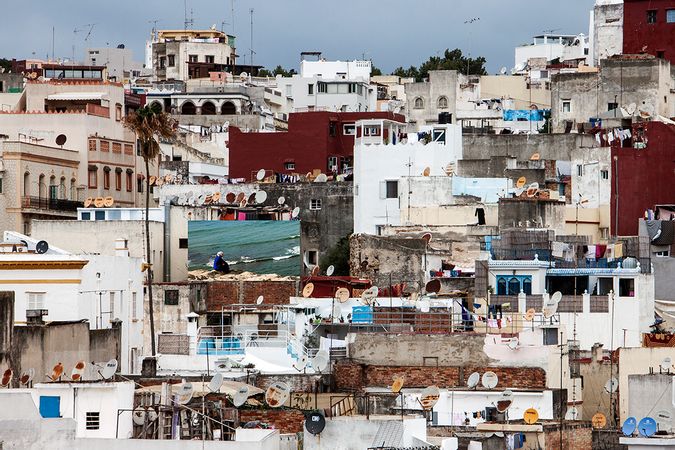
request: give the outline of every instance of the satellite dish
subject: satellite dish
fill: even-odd
[[[505,75],[507,73],[507,69],[506,67],[502,67],[500,70],[500,74],[503,75]]]
[[[114,205],[114,201],[113,197],[105,197],[104,200],[104,206],[107,207],[111,207]]]
[[[540,160],[540,154],[538,153],[534,153],[530,158],[531,161],[536,161]]]
[[[500,398],[497,402],[496,407],[498,412],[503,413],[509,409],[513,402],[513,392],[510,390],[505,390],[502,394]]]
[[[660,364],[661,371],[662,370],[668,371],[671,369],[672,365],[672,359],[669,357],[665,357]]]
[[[437,294],[441,289],[441,283],[439,279],[433,279],[426,283],[425,288],[426,292],[428,293],[432,293]]]
[[[142,407],[138,407],[132,411],[132,419],[134,424],[138,426],[142,426],[145,425],[145,420],[147,415],[145,409],[141,408]]]
[[[167,183],[172,183],[173,181],[173,175],[169,174],[168,174],[164,177],[164,181]]]
[[[157,177],[156,180],[155,184],[160,187],[165,183],[164,178],[165,177]]]
[[[235,201],[236,203],[240,203],[246,199],[246,194],[243,192],[239,192],[241,193],[237,194]]]
[[[422,235],[422,239],[426,241],[427,244],[429,244],[432,238],[432,234],[428,232],[427,232]]]
[[[77,362],[72,371],[70,377],[72,381],[82,381],[82,377],[84,373],[86,366],[86,362],[81,360]]]
[[[530,425],[534,424],[538,421],[539,417],[538,411],[534,408],[530,408],[525,410],[523,415],[523,419],[525,423]]]
[[[436,386],[430,386],[425,388],[420,395],[420,401],[422,408],[426,411],[432,410],[438,401],[440,397],[440,389]]]
[[[308,432],[314,435],[320,434],[325,428],[326,423],[325,418],[321,413],[317,412],[311,412],[306,418],[304,423],[306,428]]]
[[[264,296],[262,295],[260,295],[256,300],[256,304],[258,305],[262,304],[264,300]]]
[[[51,381],[56,381],[60,379],[63,374],[64,370],[64,365],[60,362],[53,367],[51,378],[50,376]]]
[[[593,416],[591,420],[593,428],[597,429],[601,429],[605,427],[606,425],[606,417],[603,413],[599,412]]]
[[[100,197],[98,197],[94,199],[94,203],[95,207],[100,208],[104,207],[104,199]]]
[[[552,295],[544,305],[542,310],[543,316],[547,319],[551,318],[557,312],[558,304],[562,298],[562,294],[558,291]]]
[[[519,188],[519,189],[524,187],[526,183],[527,180],[526,177],[522,176],[517,180],[516,185],[516,187]]]
[[[314,284],[310,282],[306,284],[302,291],[302,295],[304,298],[308,298],[312,295],[314,288]]]
[[[117,371],[118,366],[118,362],[116,359],[112,359],[105,363],[105,364],[103,368],[100,372],[100,376],[101,375],[103,379],[110,379]]]
[[[628,417],[624,422],[622,426],[622,432],[625,436],[629,437],[633,435],[637,427],[637,421],[635,417]]]
[[[239,204],[240,207],[243,208],[247,205],[247,200],[245,199],[243,199]]]
[[[153,175],[149,177],[149,184],[152,186],[154,186],[157,180],[157,177]]]
[[[57,145],[62,146],[66,143],[67,139],[66,135],[62,134],[59,134],[56,138],[55,142],[56,142]]]
[[[477,386],[481,379],[480,374],[477,372],[473,372],[469,377],[467,381],[467,386],[469,389],[473,389]]]
[[[285,201],[286,201],[285,197],[282,196],[277,199],[277,203],[280,205],[284,205]]]
[[[525,317],[524,315],[524,320],[528,321],[532,321],[533,320],[536,313],[536,312],[534,308],[529,308],[526,312]]]
[[[327,268],[326,273],[326,275],[330,277],[331,276],[333,275],[335,268],[333,265],[331,265]]]
[[[212,194],[212,202],[215,203],[219,203],[219,202],[221,198],[221,194],[220,192],[216,192]]]
[[[184,381],[179,385],[178,390],[176,393],[176,402],[182,405],[189,403],[193,396],[194,392],[193,386],[190,382]]]
[[[578,409],[573,406],[569,408],[568,409],[564,417],[566,421],[567,420],[573,421],[578,420],[579,414]]]
[[[34,376],[35,372],[34,368],[29,368],[27,372],[22,373],[19,379],[21,385],[26,386],[31,382]]]
[[[47,242],[43,240],[40,240],[36,245],[35,252],[39,254],[45,254],[49,250],[49,246]]]
[[[607,381],[604,387],[604,388],[607,393],[613,393],[617,391],[619,387],[619,383],[617,379],[613,377]]]
[[[300,208],[299,207],[295,207],[292,211],[292,218],[297,218],[300,212]]]
[[[249,395],[249,389],[247,385],[240,387],[236,393],[234,395],[232,401],[233,405],[238,408],[239,407],[243,405],[248,399]]]
[[[454,173],[454,164],[452,163],[448,163],[445,168],[444,170],[447,176],[452,176]]]
[[[212,378],[209,383],[208,385],[208,389],[212,392],[219,392],[221,387],[223,383],[223,375],[219,372],[217,372]]]
[[[514,191],[516,197],[520,197],[525,191],[525,189],[523,188],[516,188]]]
[[[265,394],[265,400],[267,404],[271,407],[276,408],[283,406],[288,400],[290,396],[290,387],[286,383],[280,382],[275,382],[268,388]]]
[[[393,382],[391,387],[391,391],[394,393],[399,393],[403,387],[405,381],[403,377],[396,377]]]
[[[511,350],[515,350],[518,348],[519,342],[518,338],[516,337],[514,337],[510,339],[507,345]]]
[[[645,437],[651,437],[656,433],[657,429],[657,424],[654,418],[648,417],[644,417],[639,423],[637,427],[639,434]]]
[[[328,365],[329,357],[327,350],[319,350],[313,358],[312,357],[311,364],[315,371],[321,372],[326,369]]]
[[[5,387],[7,387],[11,381],[13,373],[13,371],[9,368],[4,371],[2,378],[0,380],[0,386]]]
[[[225,197],[225,199],[228,204],[232,204],[235,203],[236,197],[237,196],[233,193],[231,192],[228,192]]]
[[[661,410],[655,414],[655,418],[658,426],[659,431],[663,431],[670,432],[672,428],[672,415],[670,411],[665,410]]]
[[[302,371],[307,367],[308,362],[307,355],[303,355],[298,359],[297,363],[293,364],[293,367],[297,370],[301,372]]]
[[[90,207],[93,202],[93,199],[90,197],[84,201],[84,207],[86,208]]]
[[[488,371],[483,374],[483,375],[481,379],[482,384],[485,388],[489,389],[493,389],[497,386],[498,382],[498,378],[496,374],[492,371]]]
[[[430,167],[425,167],[422,174],[425,177],[429,177],[430,175],[431,170]]]
[[[315,277],[320,275],[320,266],[316,265],[312,268],[311,272],[311,276]]]
[[[267,199],[268,196],[266,192],[264,191],[257,191],[255,194],[255,202],[259,204],[260,204],[264,203]]]
[[[348,289],[344,288],[340,288],[335,292],[335,297],[340,303],[344,303],[348,301],[350,297],[350,293]]]
[[[249,195],[247,201],[248,204],[252,204],[256,203],[256,193],[254,192]]]
[[[361,297],[365,304],[369,304],[378,296],[379,292],[379,288],[376,286],[372,286],[362,292]]]
[[[319,183],[324,183],[328,181],[327,175],[323,173],[321,173],[315,178],[314,182]]]
[[[256,178],[258,181],[262,181],[265,177],[266,172],[265,169],[260,169],[256,174]]]

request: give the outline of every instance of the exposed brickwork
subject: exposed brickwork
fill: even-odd
[[[289,303],[289,298],[298,295],[299,281],[214,281],[208,283],[207,294],[207,311],[219,311],[222,306],[227,306],[237,304],[255,304],[258,296],[264,295],[264,304],[271,305],[281,305]]]
[[[559,424],[544,426],[544,435],[545,443],[544,448],[570,450],[585,450],[593,448],[592,424],[586,422],[577,422],[573,423],[566,423],[563,428],[562,437],[562,448],[560,445],[560,431]]]
[[[349,361],[341,361],[335,366],[335,381],[337,389],[352,390],[359,390],[365,387],[381,387],[391,385],[395,376],[405,376],[405,387],[425,387],[431,384],[446,388],[463,386],[468,375],[475,371],[482,373],[488,370],[495,372],[499,378],[499,385],[505,387],[523,389],[542,389],[546,387],[545,371],[540,368],[486,367],[461,367],[397,366],[371,366],[355,364]]]
[[[322,375],[316,375],[291,374],[293,375],[257,375],[254,382],[255,386],[261,389],[266,390],[271,385],[276,382],[282,382],[288,385],[292,392],[298,392],[313,393],[318,386],[318,392],[321,392],[323,385],[321,381]]]
[[[239,419],[241,424],[257,420],[270,425],[282,433],[297,433],[303,431],[304,414],[301,411],[292,409],[272,409],[268,410],[239,410]]]

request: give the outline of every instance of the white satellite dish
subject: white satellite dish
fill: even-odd
[[[607,381],[604,387],[604,388],[607,393],[613,393],[617,391],[619,387],[619,383],[617,379],[613,377]]]
[[[379,288],[376,286],[371,286],[371,287],[363,291],[361,295],[361,299],[367,304],[370,305],[373,300],[378,296],[379,292]]]
[[[483,374],[481,381],[483,386],[488,389],[493,389],[497,386],[498,382],[498,377],[495,373],[491,371],[488,371]]]
[[[176,402],[182,405],[189,403],[194,393],[193,387],[191,383],[184,380],[179,386],[178,390],[176,393]]]
[[[562,294],[558,291],[557,291],[547,300],[543,307],[542,311],[544,318],[548,319],[555,315],[557,311],[558,305],[562,298]]]
[[[212,378],[209,383],[208,385],[208,389],[212,392],[219,392],[220,389],[223,383],[223,375],[219,372],[217,372]]]
[[[662,371],[669,371],[672,367],[672,359],[669,357],[665,357],[660,364],[660,367]]]
[[[440,397],[440,389],[436,386],[429,386],[422,391],[420,395],[420,403],[425,411],[432,410],[438,401]]]
[[[430,301],[426,300],[420,300],[418,303],[419,308],[421,312],[426,313],[428,313],[430,310]]]
[[[238,408],[239,407],[243,405],[248,399],[249,395],[249,389],[247,385],[240,387],[234,395],[232,401],[233,405]]]
[[[308,363],[308,359],[306,355],[302,355],[298,360],[293,366],[296,370],[301,371],[302,371],[306,368]]]
[[[467,381],[467,388],[472,389],[476,387],[480,381],[481,378],[479,373],[477,372],[473,372],[469,377]]]
[[[277,203],[280,205],[284,205],[286,200],[284,196],[282,196],[277,199]]]
[[[323,183],[327,182],[328,179],[326,174],[321,173],[315,178],[314,182],[319,183]]]
[[[195,204],[198,206],[203,206],[206,201],[206,194],[202,193],[195,199]]]
[[[256,174],[256,178],[258,181],[262,181],[265,177],[266,172],[265,169],[260,169]]]
[[[658,431],[663,431],[670,432],[672,429],[672,413],[667,410],[662,410],[657,412],[654,416],[658,426]]]
[[[515,350],[517,349],[519,345],[519,341],[517,337],[512,337],[514,338],[509,339],[508,346],[511,350]]]
[[[333,265],[331,265],[327,268],[326,273],[326,275],[330,277],[331,276],[333,275],[335,268]]]
[[[579,414],[578,409],[573,406],[569,408],[568,409],[565,415],[565,420],[569,420],[573,421],[578,420]]]
[[[500,70],[500,74],[503,75],[505,75],[507,73],[507,69],[506,67],[502,67]]]
[[[110,379],[117,371],[118,366],[118,362],[116,359],[112,359],[106,363],[100,372],[99,372],[103,379]]]
[[[280,382],[275,382],[268,388],[265,394],[265,400],[267,404],[271,407],[276,408],[283,406],[288,400],[290,396],[290,387],[286,383]]]
[[[292,218],[296,218],[298,217],[300,212],[300,208],[299,207],[295,207],[292,212]]]
[[[255,201],[256,203],[261,204],[265,202],[267,198],[268,197],[266,192],[264,191],[257,191],[255,194]]]
[[[258,305],[262,304],[264,300],[264,296],[262,295],[260,295],[256,300],[256,304]]]
[[[313,358],[312,357],[311,364],[315,371],[320,372],[326,369],[329,360],[329,356],[327,350],[319,350]]]
[[[132,419],[134,424],[138,426],[142,426],[145,424],[146,414],[146,410],[140,407],[138,407],[132,411]]]
[[[510,390],[505,390],[502,394],[496,405],[498,412],[503,413],[507,411],[512,404],[513,400],[513,392]]]

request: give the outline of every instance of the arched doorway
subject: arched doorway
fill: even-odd
[[[216,108],[213,102],[207,101],[202,104],[201,111],[201,115],[216,115]]]
[[[236,113],[236,107],[233,103],[228,101],[223,104],[221,108],[221,114],[226,115],[235,115]]]
[[[196,106],[191,101],[187,101],[182,104],[181,109],[181,114],[184,115],[195,115],[196,113]]]

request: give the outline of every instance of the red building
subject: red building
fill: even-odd
[[[355,121],[367,119],[388,119],[406,122],[403,116],[387,112],[361,112],[347,113],[325,112],[290,113],[287,132],[257,133],[244,133],[237,128],[230,126],[229,147],[229,178],[244,178],[249,181],[255,179],[255,173],[261,169],[267,170],[267,177],[273,174],[305,174],[314,170],[319,170],[323,173],[342,173],[346,167],[352,167],[355,126]]]
[[[675,189],[672,184],[675,179],[675,125],[670,125],[659,122],[646,122],[633,125],[632,147],[613,146],[611,150],[612,171],[611,218],[610,228],[613,235],[626,236],[638,236],[638,219],[642,218],[647,209],[653,209],[658,204],[675,204]]]
[[[624,0],[623,43],[623,54],[632,54],[647,53],[659,58],[666,59],[675,65],[675,0]]]

